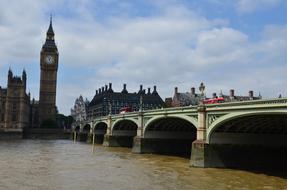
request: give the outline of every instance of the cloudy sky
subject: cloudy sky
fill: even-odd
[[[205,82],[207,95],[222,90],[226,95],[232,87],[237,95],[246,95],[249,90],[254,90],[256,96],[260,92],[264,98],[276,97],[280,94],[287,97],[287,0],[281,0],[72,0],[25,0],[21,1],[11,0],[0,0],[0,85],[6,88],[7,78],[7,72],[10,66],[16,75],[20,75],[24,67],[27,71],[28,79],[28,90],[37,100],[39,95],[39,80],[40,74],[39,57],[49,23],[49,14],[53,13],[53,26],[60,55],[59,64],[57,94],[57,104],[61,113],[69,114],[75,99],[81,94],[91,100],[98,88],[112,81],[114,90],[120,91],[123,83],[127,83],[128,90],[132,92],[138,91],[139,85],[143,84],[145,88],[157,85],[162,98],[172,96],[174,87],[178,86],[181,92],[189,91],[194,86],[198,90],[199,82]]]

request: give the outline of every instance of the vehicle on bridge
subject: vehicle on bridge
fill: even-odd
[[[131,107],[125,107],[120,109],[120,114],[123,114],[128,112],[132,112],[133,111]]]
[[[216,98],[212,98],[204,100],[203,101],[204,104],[209,104],[224,103],[225,101],[226,100],[222,97],[218,97]]]

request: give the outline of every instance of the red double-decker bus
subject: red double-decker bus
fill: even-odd
[[[225,101],[223,97],[218,97],[220,98],[212,98],[204,100],[203,101],[204,104],[210,104],[223,103]]]
[[[132,108],[130,107],[125,107],[120,109],[120,114],[127,113],[128,112],[132,112]]]

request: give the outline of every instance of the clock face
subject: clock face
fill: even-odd
[[[45,58],[45,62],[48,64],[52,64],[54,61],[53,56],[49,55],[48,54]]]

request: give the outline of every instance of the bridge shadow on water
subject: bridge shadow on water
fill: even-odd
[[[154,145],[149,148],[151,148],[151,152],[155,154],[170,156],[182,157],[183,158],[190,159],[191,153],[191,142],[183,141],[177,141],[177,142],[173,144],[169,144],[167,147],[164,140],[163,142],[155,144]]]
[[[213,145],[212,150],[216,151],[216,155],[217,159],[221,161],[223,165],[227,168],[239,170],[243,170],[258,174],[263,174],[271,176],[276,176],[282,178],[287,179],[287,147],[277,147],[255,146],[229,146],[231,145],[221,146],[223,145],[217,146]]]
[[[224,167],[229,169],[246,171],[251,172],[256,174],[260,174],[279,177],[287,180],[287,147],[276,147],[254,146],[248,146],[226,145],[225,146],[219,145],[212,145],[213,152],[211,155],[216,157],[220,160]],[[166,152],[161,149],[155,152],[155,154],[174,156],[190,159],[192,153],[191,144],[185,142],[185,149],[182,149],[181,145],[181,151],[177,152]],[[211,167],[218,167],[217,165],[211,162]],[[214,154],[215,150],[216,151],[215,156]]]

